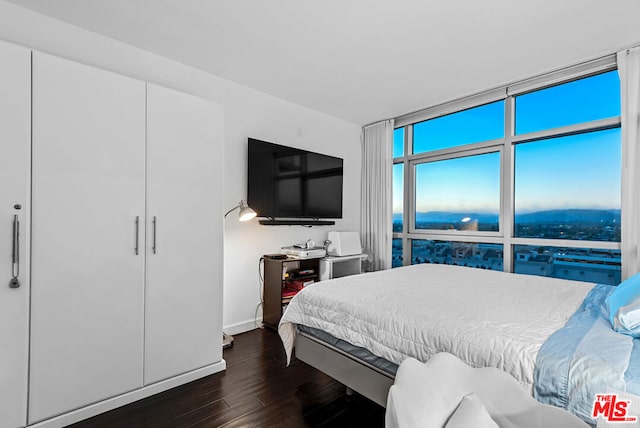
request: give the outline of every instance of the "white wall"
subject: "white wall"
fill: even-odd
[[[234,213],[227,218],[225,224],[224,322],[225,330],[233,334],[253,328],[256,311],[260,298],[258,272],[258,262],[261,255],[280,251],[280,247],[309,239],[324,241],[328,230],[358,230],[360,210],[360,127],[251,89],[176,62],[62,22],[0,0],[0,39],[48,53],[198,95],[224,105],[226,142],[224,155],[225,171],[225,188],[224,205],[230,208],[246,197],[247,157],[246,140],[250,137],[311,150],[344,158],[343,220],[338,220],[335,227],[260,226],[255,219],[249,223],[239,223]]]

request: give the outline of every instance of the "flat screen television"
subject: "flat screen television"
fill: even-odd
[[[343,170],[343,159],[335,157],[249,138],[248,143],[248,183],[247,204],[256,211],[259,217],[278,218],[304,218],[327,219],[342,218]]]

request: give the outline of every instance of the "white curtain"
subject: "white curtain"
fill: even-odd
[[[362,135],[362,171],[361,226],[361,237],[363,246],[373,251],[374,257],[373,270],[383,270],[391,267],[392,228],[392,144],[394,120],[386,120],[363,128]]]
[[[622,276],[623,280],[640,271],[640,254],[639,250],[640,240],[640,132],[639,128],[640,114],[640,46],[632,49],[622,51],[617,54],[617,62],[621,85],[621,95],[622,145],[622,199],[621,204],[622,216],[621,220],[622,234],[621,242],[622,254]]]

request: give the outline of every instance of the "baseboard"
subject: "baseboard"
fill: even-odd
[[[108,411],[170,389],[209,375],[222,371],[226,369],[226,362],[224,359],[219,362],[166,380],[155,383],[130,392],[96,403],[87,406],[29,426],[29,428],[61,428]]]
[[[262,318],[257,318],[254,320],[247,320],[239,323],[233,324],[227,326],[223,326],[223,331],[227,334],[233,335],[242,333],[253,330],[260,327],[262,324]]]

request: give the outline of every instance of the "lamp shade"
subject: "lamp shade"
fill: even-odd
[[[245,201],[241,200],[239,204],[239,221],[247,221],[255,217],[256,217],[257,213],[251,208],[248,205]]]
[[[225,213],[224,218],[233,211],[239,208],[239,221],[247,221],[255,217],[256,217],[257,213],[252,209],[248,205],[245,200],[241,200],[237,205]]]

